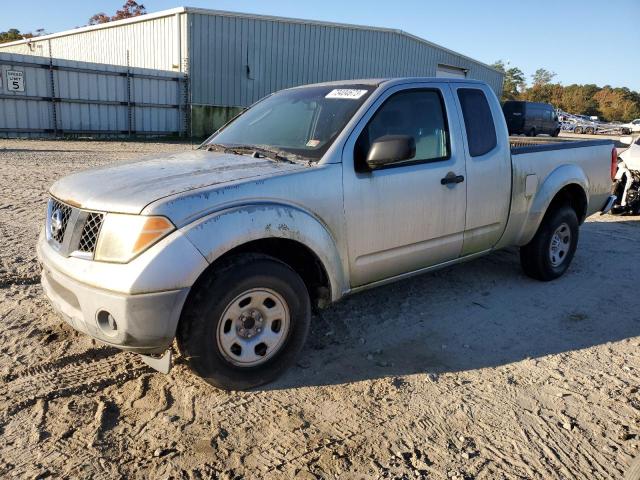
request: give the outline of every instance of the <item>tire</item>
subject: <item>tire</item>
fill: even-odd
[[[245,254],[229,258],[201,281],[190,295],[180,320],[177,336],[178,348],[185,358],[191,370],[211,385],[226,390],[245,390],[270,382],[293,364],[304,345],[309,329],[311,313],[309,294],[303,281],[297,273],[284,263],[272,257],[259,254]],[[276,313],[269,312],[276,307]]]
[[[583,134],[583,128],[581,127],[575,127],[574,129],[574,133],[577,134]]]
[[[532,128],[528,131],[527,136],[531,137],[535,137],[536,136],[536,132],[535,128]]]
[[[521,265],[526,275],[532,278],[542,281],[550,281],[562,276],[568,268],[573,258],[578,244],[579,230],[578,219],[574,210],[568,206],[560,206],[548,212],[532,240],[520,249],[520,255]]]
[[[585,134],[587,134],[591,135],[595,133],[595,131],[593,127],[589,127],[585,128]]]
[[[557,129],[552,133],[552,137],[558,137],[560,132],[560,129]]]

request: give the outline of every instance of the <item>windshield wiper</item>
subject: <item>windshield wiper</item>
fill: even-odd
[[[259,158],[260,156],[270,158],[274,160],[279,161],[291,162],[291,160],[277,151],[262,147],[254,145],[235,145],[227,147],[226,151],[233,153],[250,152],[255,158]]]
[[[209,144],[207,147],[208,150],[221,151],[225,153],[244,154],[249,153],[256,158],[265,157],[277,161],[281,161],[291,163],[297,163],[285,153],[277,150],[255,145],[233,145]]]

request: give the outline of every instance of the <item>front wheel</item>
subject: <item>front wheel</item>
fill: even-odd
[[[179,348],[192,370],[210,384],[226,390],[244,390],[270,382],[294,363],[305,342],[310,323],[310,300],[305,284],[298,274],[281,261],[265,255],[245,254],[225,261],[199,283],[190,297],[181,318],[177,338]]]
[[[545,217],[537,232],[531,241],[520,249],[521,265],[526,275],[541,281],[550,281],[563,275],[570,265],[576,250],[578,242],[579,229],[577,216],[574,210],[568,206],[562,206],[548,213]]]

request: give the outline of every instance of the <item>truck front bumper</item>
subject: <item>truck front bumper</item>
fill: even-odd
[[[182,309],[189,292],[189,288],[206,265],[204,259],[185,238],[178,234],[173,239],[168,238],[160,242],[165,244],[152,249],[128,264],[119,265],[96,262],[71,257],[65,258],[50,246],[42,234],[39,240],[37,250],[42,269],[42,285],[46,295],[65,321],[75,329],[113,347],[142,354],[159,354],[167,350],[173,341]],[[140,285],[146,286],[139,293],[131,293]],[[115,291],[114,286],[120,287],[122,291]]]
[[[164,352],[172,342],[183,305],[189,292],[187,288],[172,291],[134,295],[125,295],[101,290],[81,284],[55,271],[45,267],[42,271],[42,285],[45,293],[58,313],[73,328],[107,344],[124,350],[147,354]]]

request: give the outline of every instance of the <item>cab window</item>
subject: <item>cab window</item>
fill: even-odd
[[[402,162],[398,162],[392,166],[401,166],[408,163],[437,161],[449,158],[449,136],[443,102],[440,92],[435,90],[425,90],[421,89],[398,92],[385,101],[369,122],[360,135],[356,143],[354,154],[357,170],[366,169],[365,164],[366,157],[371,145],[379,138],[389,135],[406,135],[414,138],[416,146],[415,156]]]

